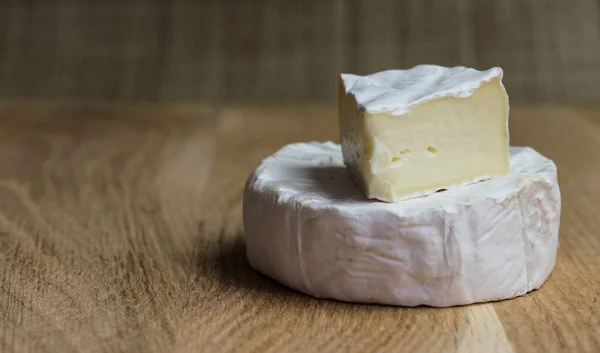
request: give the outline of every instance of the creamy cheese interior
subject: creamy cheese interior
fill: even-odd
[[[419,103],[402,115],[379,112],[369,112],[368,107],[359,108],[352,94],[346,94],[342,82],[340,86],[340,127],[344,160],[354,180],[360,185],[367,197],[392,202],[432,193],[438,190],[487,179],[491,176],[506,174],[509,169],[508,147],[509,137],[507,129],[508,109],[508,98],[501,83],[500,76],[483,83],[468,97],[446,96]]]

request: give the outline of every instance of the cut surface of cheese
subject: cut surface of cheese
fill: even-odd
[[[509,168],[508,97],[502,83],[503,71],[499,68],[482,71],[461,67],[448,68],[431,65],[420,65],[408,70],[389,70],[366,76],[342,74],[340,81],[339,115],[341,139],[344,160],[355,180],[367,197],[392,202],[430,194],[439,190],[484,180],[494,175],[506,174]]]
[[[350,179],[343,162],[340,146],[331,142],[321,143],[290,144],[264,160],[250,176],[246,184],[243,203],[243,217],[248,259],[253,268],[294,289],[318,297],[345,301],[410,306],[424,305],[442,307],[505,299],[522,295],[541,286],[553,269],[556,257],[561,201],[555,164],[530,148],[510,147],[510,173],[482,182],[397,203],[386,203],[367,199]]]

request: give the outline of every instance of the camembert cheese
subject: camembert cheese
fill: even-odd
[[[492,176],[507,174],[509,166],[508,97],[502,83],[503,71],[499,68],[482,71],[461,67],[448,68],[431,65],[421,65],[408,70],[389,70],[366,76],[342,74],[340,81],[339,115],[341,140],[344,161],[350,173],[367,197],[392,202],[430,194],[442,189],[447,189],[487,179]]]
[[[263,161],[247,180],[243,202],[243,216],[248,260],[255,269],[290,287],[313,296],[355,302],[365,302],[408,306],[425,305],[441,307],[512,298],[540,287],[554,268],[556,257],[561,201],[555,164],[530,148],[510,147],[510,174],[478,183],[396,203],[379,202],[367,199],[349,178],[343,162],[340,146],[330,143],[303,143],[288,145]]]

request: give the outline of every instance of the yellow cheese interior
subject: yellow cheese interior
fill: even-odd
[[[495,79],[481,85],[469,98],[444,97],[420,104],[402,116],[381,113],[373,114],[356,109],[354,97],[343,95],[340,101],[340,125],[345,162],[354,178],[368,197],[393,202],[406,198],[483,179],[490,176],[508,173],[509,167],[508,151],[509,137],[507,130],[508,100],[499,80]]]

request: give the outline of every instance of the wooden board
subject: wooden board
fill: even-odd
[[[288,142],[337,139],[336,109],[330,106],[202,106],[198,105],[142,106],[21,102],[0,104],[0,352],[52,351],[57,352],[197,352],[201,351],[276,352],[290,351],[533,352],[594,352],[600,350],[600,119],[600,110],[548,107],[512,109],[511,134],[513,145],[530,145],[557,162],[563,201],[558,265],[546,284],[539,290],[520,298],[494,303],[443,309],[360,305],[311,298],[284,287],[252,270],[245,259],[241,207],[242,191],[246,177],[260,160]]]

